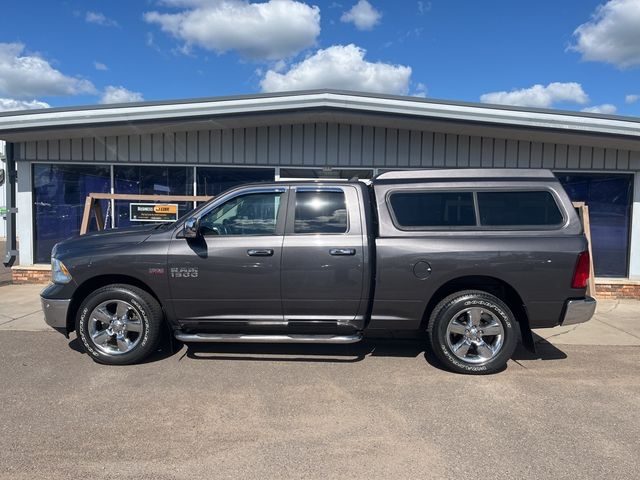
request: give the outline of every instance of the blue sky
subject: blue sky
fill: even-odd
[[[48,105],[61,106],[144,99],[155,100],[250,93],[325,86],[477,102],[481,101],[578,110],[590,108],[606,113],[640,116],[640,0],[574,0],[525,2],[509,0],[470,0],[394,1],[370,0],[249,2],[241,0],[67,0],[3,0],[3,26],[0,30],[0,108],[9,109]]]

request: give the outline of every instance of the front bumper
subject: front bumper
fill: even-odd
[[[582,299],[567,300],[565,307],[563,318],[561,322],[562,326],[578,324],[586,322],[591,319],[595,312],[597,301],[593,298],[588,296]]]
[[[48,299],[41,296],[42,309],[45,317],[45,322],[50,326],[57,330],[67,331],[67,315],[71,299]]]

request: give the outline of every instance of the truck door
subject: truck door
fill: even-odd
[[[364,257],[364,236],[357,189],[350,186],[291,186],[283,249],[282,268],[282,293],[284,318],[290,326],[303,325],[310,327],[326,327],[345,326],[361,329],[364,323],[364,313],[361,308],[361,299],[363,295]]]
[[[280,282],[284,219],[286,211],[286,187],[251,187],[237,192],[220,203],[215,204],[200,216],[200,237],[195,239],[174,238],[170,247],[168,259],[170,289],[176,316],[183,324],[191,324],[195,327],[226,324],[231,328],[248,324],[255,325],[271,325],[283,322]]]

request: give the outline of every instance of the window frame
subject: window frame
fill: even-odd
[[[344,188],[337,186],[318,186],[311,185],[307,186],[295,186],[291,187],[285,232],[286,236],[341,236],[350,235],[352,230],[350,209],[347,197],[347,193]],[[307,233],[295,232],[295,212],[297,192],[325,192],[342,193],[344,198],[347,217],[347,227],[345,232],[337,233],[338,232],[325,233],[317,232],[313,233],[309,232]]]
[[[554,189],[548,186],[538,186],[534,187],[522,186],[510,186],[490,187],[456,187],[448,188],[444,187],[396,188],[389,190],[385,196],[385,204],[393,225],[397,230],[406,232],[501,232],[516,231],[520,232],[533,231],[556,231],[566,228],[569,223],[569,217],[563,203]],[[408,193],[469,192],[473,194],[473,203],[476,222],[474,226],[430,226],[410,227],[402,226],[398,221],[394,210],[391,204],[391,195],[398,193]],[[562,221],[558,224],[552,225],[511,225],[501,226],[481,225],[478,197],[479,192],[545,192],[550,193],[562,217]]]
[[[225,238],[264,237],[283,236],[287,213],[287,209],[289,193],[289,187],[281,186],[266,186],[262,187],[257,187],[241,188],[238,190],[231,191],[224,195],[216,198],[209,203],[202,206],[199,211],[194,212],[193,216],[197,217],[199,221],[206,215],[213,210],[238,197],[252,194],[271,193],[281,193],[276,220],[276,226],[274,234],[266,235],[259,234],[257,235],[249,235],[245,234],[239,235],[206,235],[202,238],[212,239]],[[186,218],[177,224],[174,237],[178,238],[182,229]]]

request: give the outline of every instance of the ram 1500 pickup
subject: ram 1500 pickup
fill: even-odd
[[[353,343],[365,335],[390,336],[425,334],[435,355],[450,371],[486,374],[504,368],[521,337],[526,345],[532,343],[531,329],[586,322],[594,313],[596,301],[585,294],[591,266],[587,242],[579,219],[565,191],[550,171],[516,169],[387,171],[366,184],[359,181],[278,182],[246,185],[230,189],[173,223],[94,232],[58,243],[52,251],[52,283],[40,294],[47,323],[65,334],[74,330],[87,352],[99,363],[130,364],[141,360],[157,349],[164,331],[184,342],[242,342]]]

